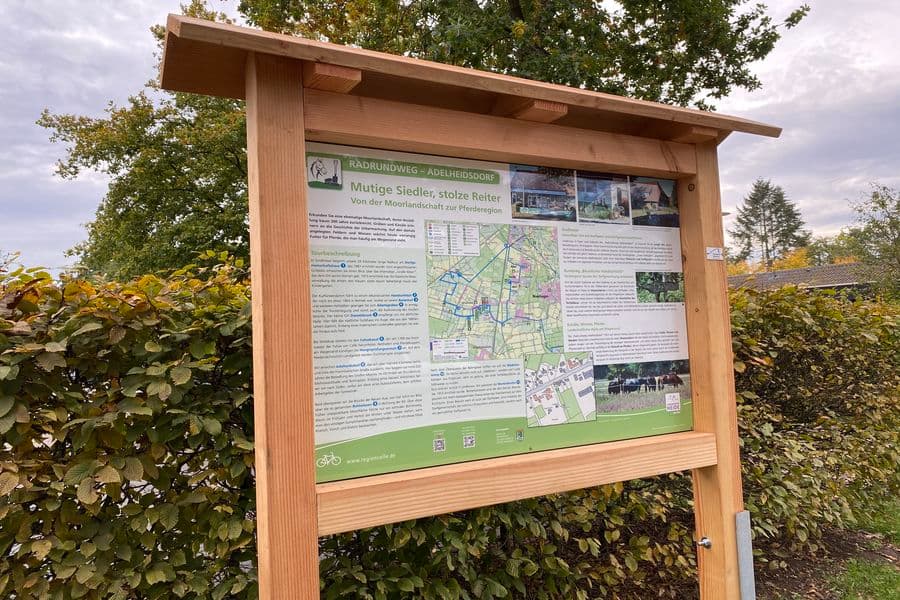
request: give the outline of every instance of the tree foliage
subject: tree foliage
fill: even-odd
[[[878,290],[889,295],[900,295],[900,191],[874,182],[870,191],[853,204],[856,216],[854,225],[845,228],[836,235],[816,238],[809,245],[808,250],[812,264],[860,263],[859,275],[875,283]]]
[[[684,302],[684,278],[682,273],[666,272],[636,272],[636,289],[637,299],[639,303],[658,302]]]
[[[896,295],[900,294],[900,191],[878,184],[873,184],[871,193],[855,205],[857,225],[850,230],[856,252],[862,263],[868,267],[868,273],[885,292]]]
[[[777,259],[772,262],[772,271],[796,269],[807,267],[811,264],[809,257],[808,247],[799,247],[785,253],[781,258]]]
[[[786,256],[790,251],[807,245],[810,240],[810,233],[803,229],[803,222],[798,209],[786,196],[782,188],[760,178],[755,181],[751,190],[737,210],[737,216],[734,226],[729,232],[735,240],[736,248],[732,253],[736,261],[745,261],[749,259],[758,259],[768,271],[772,268],[773,262]]]
[[[108,190],[88,228],[88,238],[69,253],[79,258],[81,269],[124,278],[188,263],[200,249],[212,247],[245,257],[249,254],[246,183],[245,123],[239,102],[182,93],[154,101],[147,92],[131,97],[126,107],[109,106],[103,118],[44,113],[38,123],[54,131],[50,139],[70,145],[67,157],[58,163],[57,173],[64,178],[75,178],[84,170],[100,171],[111,178]]]
[[[327,0],[241,0],[240,9],[250,23],[271,30],[517,76],[651,100],[685,105],[723,97],[736,87],[754,89],[761,85],[748,66],[770,54],[784,27],[794,27],[810,10],[804,5],[791,12],[783,22],[776,22],[764,4],[748,5],[748,0],[715,0],[664,2],[625,0],[613,4],[582,0],[556,0],[539,2],[524,0],[446,2],[442,0],[385,1],[381,0],[353,0],[337,3]]]
[[[180,271],[168,280],[149,275],[124,284],[96,284],[73,279],[57,283],[42,270],[15,270],[0,279],[0,596],[7,598],[220,598],[254,596],[255,576],[248,568],[255,558],[255,510],[252,427],[249,289],[238,262],[216,268]]]
[[[51,140],[66,144],[67,154],[57,165],[57,174],[68,180],[86,171],[100,172],[110,178],[109,188],[88,228],[88,238],[68,252],[77,259],[81,273],[98,273],[125,279],[190,263],[199,252],[211,247],[242,258],[249,255],[246,179],[246,133],[242,102],[189,94],[161,93],[152,81],[145,90],[129,98],[125,106],[108,105],[102,118],[44,112],[37,123],[51,131]],[[208,11],[202,1],[195,0],[184,10],[189,15],[225,21],[224,15]],[[157,26],[153,31],[160,41],[164,31]]]
[[[845,230],[833,236],[820,236],[813,238],[807,248],[810,263],[816,266],[858,262],[857,252],[858,252],[856,237],[857,233],[855,230]]]
[[[650,376],[658,376],[670,373],[683,374],[689,374],[689,360],[667,360],[663,361],[639,362],[602,365],[595,365],[594,370],[594,379],[608,379],[616,377],[630,378]]]
[[[217,599],[256,598],[252,388],[248,273],[239,261],[207,255],[206,262],[162,276],[146,275],[127,282],[92,283],[77,279],[54,280],[40,269],[15,269],[0,276],[0,598]],[[851,303],[834,296],[787,288],[768,293],[736,292],[731,297],[745,489],[753,519],[757,562],[779,568],[790,554],[816,550],[822,529],[848,522],[869,499],[900,493],[898,464],[900,312],[896,305],[863,301]],[[611,485],[357,531],[319,540],[322,598],[433,599],[534,598],[552,600],[637,597],[692,598],[697,594],[690,477],[674,475]]]
[[[735,87],[755,88],[760,84],[749,70],[749,64],[769,54],[784,28],[796,25],[807,12],[802,6],[778,25],[762,5],[747,7],[745,0],[662,3],[629,0],[612,7],[596,2],[473,2],[352,0],[348,2],[243,0],[239,10],[252,23],[265,28],[369,48],[677,104],[703,103],[705,99],[721,97]],[[69,179],[84,171],[100,172],[110,177],[110,187],[88,229],[88,239],[71,250],[83,273],[100,273],[120,280],[190,262],[196,254],[210,247],[244,257],[248,256],[244,106],[240,102],[161,92],[153,82],[122,106],[110,105],[102,118],[44,113],[38,123],[50,130],[52,139],[66,144],[66,156],[59,163],[58,174]],[[190,16],[227,21],[225,16],[208,9],[204,0],[193,0],[183,10]],[[160,41],[162,29],[153,28]]]
[[[762,272],[767,270],[778,271],[803,268],[811,266],[814,264],[810,257],[810,246],[805,246],[794,249],[788,252],[781,258],[775,260],[768,266],[761,262],[751,262],[746,260],[736,261],[729,258],[726,267],[729,276],[735,275],[752,274]]]

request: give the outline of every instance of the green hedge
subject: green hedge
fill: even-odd
[[[221,264],[189,267],[164,278],[149,275],[127,284],[53,280],[39,269],[0,275],[0,594],[9,598],[253,598],[256,594],[249,285],[243,265],[210,255]],[[815,549],[823,527],[853,521],[853,509],[875,496],[899,492],[897,433],[899,427],[898,372],[900,310],[888,304],[858,302],[786,289],[768,294],[741,292],[732,297],[745,482],[760,564],[778,568],[785,553]],[[326,537],[321,542],[322,591],[325,598],[596,598],[693,597],[695,593],[690,480],[684,475],[669,475]]]

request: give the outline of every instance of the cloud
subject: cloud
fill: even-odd
[[[721,111],[783,126],[785,134],[777,140],[734,134],[719,148],[724,207],[733,212],[757,177],[770,178],[797,202],[809,226],[818,234],[834,233],[852,220],[848,203],[867,191],[870,180],[900,188],[900,54],[897,50],[896,31],[900,29],[900,15],[891,2],[871,0],[812,0],[813,12],[797,28],[787,31],[768,59],[753,66],[764,86],[755,92],[738,91],[718,104]],[[53,173],[56,160],[64,154],[64,147],[48,142],[48,132],[33,124],[45,106],[55,112],[101,116],[109,100],[121,104],[156,75],[156,44],[148,27],[164,21],[167,12],[178,12],[180,0],[137,0],[60,2],[56,0],[0,3],[0,34],[5,41],[5,59],[0,62],[0,107],[0,250],[21,250],[27,264],[65,265],[64,250],[86,237],[82,224],[90,221],[105,191],[105,177],[87,174],[76,181],[60,181]],[[802,0],[774,0],[769,3],[777,17],[787,16]],[[210,3],[234,15],[236,0]]]
[[[788,196],[797,203],[809,227],[818,235],[831,235],[852,222],[850,203],[864,195],[873,181],[900,188],[900,54],[896,49],[895,33],[900,24],[897,11],[887,3],[864,0],[852,2],[825,0],[813,4],[812,14],[795,29],[788,31],[773,53],[756,68],[764,87],[754,92],[739,91],[720,103],[720,111],[778,125],[785,129],[781,139],[774,140],[735,134],[719,147],[724,209],[734,211],[757,177],[767,178],[784,188]],[[777,14],[785,14],[798,3],[782,1],[771,3]],[[734,220],[726,217],[727,228]]]
[[[34,124],[45,107],[56,113],[102,116],[110,100],[120,105],[157,75],[156,41],[149,30],[152,25],[164,22],[168,12],[180,12],[180,0],[116,0],[80,0],[74,3],[51,0],[0,3],[0,36],[4,41],[4,60],[0,62],[0,77],[5,83],[0,90],[0,251],[21,251],[25,264],[59,267],[72,263],[63,252],[86,237],[83,224],[91,220],[106,190],[106,177],[88,172],[75,181],[63,181],[54,175],[55,162],[66,153],[62,145],[49,143],[49,132]],[[232,12],[236,2],[212,2]]]

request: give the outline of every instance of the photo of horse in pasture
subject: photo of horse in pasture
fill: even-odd
[[[682,403],[691,400],[691,384],[688,360],[676,360],[594,366],[595,395],[597,403],[597,414],[614,414],[656,410],[678,411]]]

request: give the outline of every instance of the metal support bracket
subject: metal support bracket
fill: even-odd
[[[747,510],[736,513],[735,518],[736,537],[738,558],[738,564],[741,600],[756,600],[755,579],[754,573],[750,516]]]

